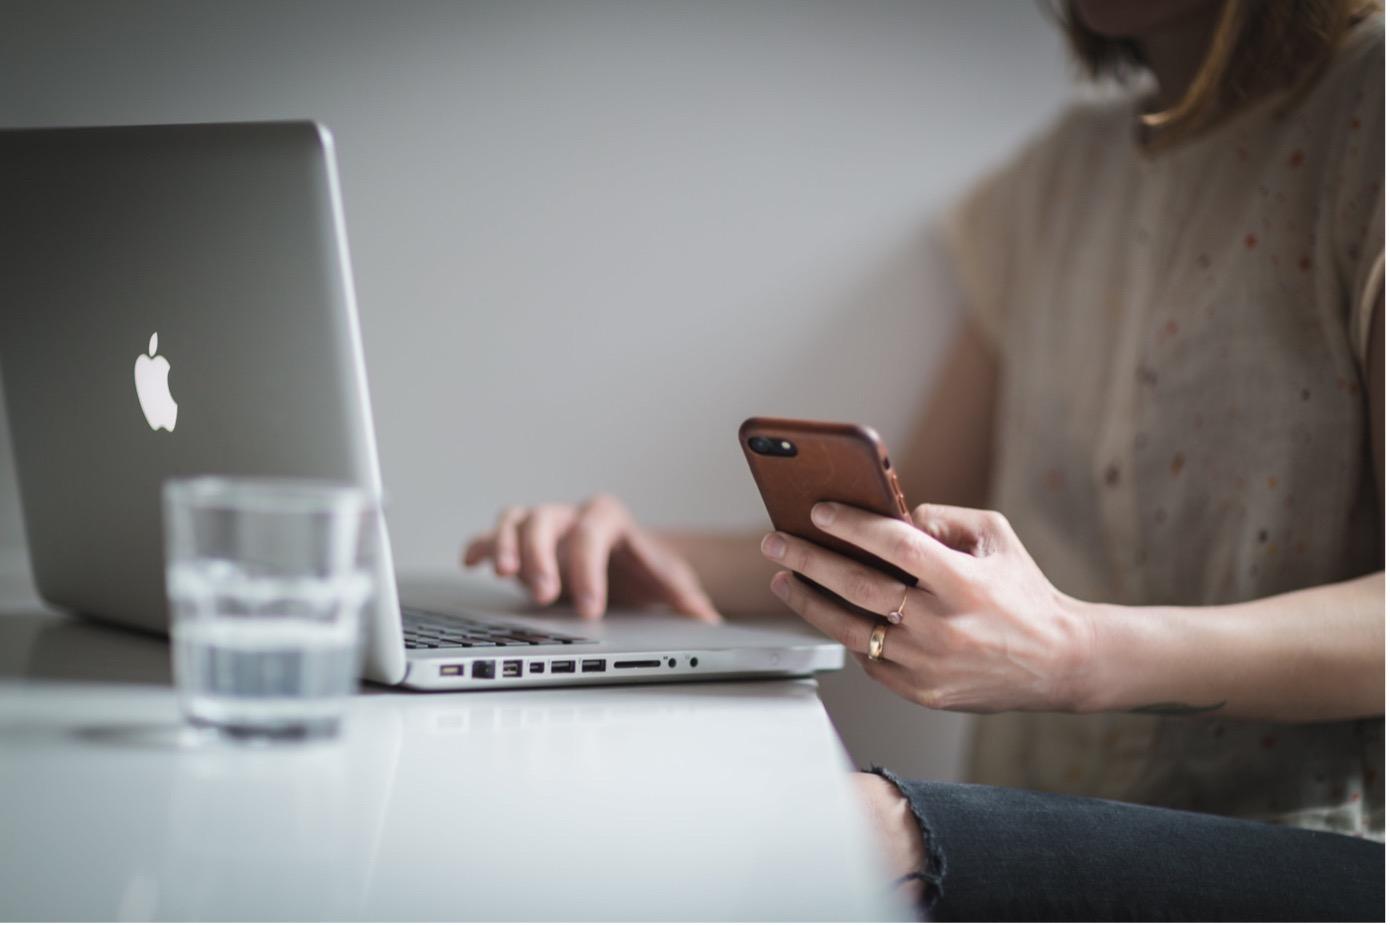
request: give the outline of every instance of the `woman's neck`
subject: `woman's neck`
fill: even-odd
[[[1154,76],[1158,87],[1153,103],[1158,110],[1170,109],[1183,98],[1205,59],[1223,4],[1210,3],[1198,6],[1190,13],[1147,34],[1135,37],[1148,68]]]

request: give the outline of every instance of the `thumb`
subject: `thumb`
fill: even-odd
[[[722,623],[723,619],[700,584],[698,578],[688,564],[676,557],[643,531],[634,530],[625,539],[628,549],[643,570],[647,572],[663,601],[679,613],[710,623]]]
[[[987,556],[1004,548],[1013,535],[1011,526],[1003,515],[996,511],[937,504],[920,504],[912,510],[912,519],[916,526],[949,548],[978,557]]]

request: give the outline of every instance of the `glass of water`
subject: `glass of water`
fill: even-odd
[[[366,492],[352,486],[299,480],[200,477],[168,481],[164,488],[167,587],[170,601],[174,676],[184,714],[190,722],[239,738],[313,738],[337,734],[348,699],[357,689],[362,613],[372,595],[369,543],[377,504]]]

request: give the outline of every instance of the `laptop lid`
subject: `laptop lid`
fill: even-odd
[[[214,473],[339,479],[381,491],[330,133],[311,121],[0,131],[0,356],[34,579],[41,596],[55,605],[147,630],[167,630],[159,488],[169,476]],[[380,681],[399,682],[405,670],[389,544],[380,527],[379,618],[368,620],[367,673]]]

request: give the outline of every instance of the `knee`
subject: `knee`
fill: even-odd
[[[855,788],[865,809],[891,876],[897,877],[922,871],[925,860],[925,854],[921,831],[906,799],[894,784],[876,774],[858,773],[853,775]]]

